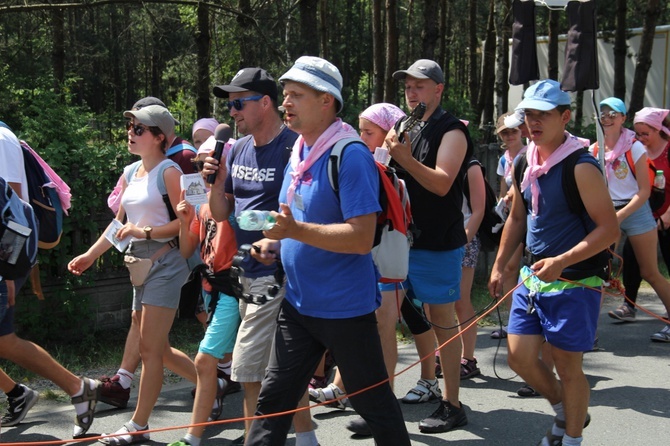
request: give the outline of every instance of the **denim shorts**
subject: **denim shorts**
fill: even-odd
[[[464,246],[450,251],[435,251],[412,249],[410,251],[408,279],[399,285],[403,289],[410,291],[417,300],[424,303],[443,304],[454,302],[460,299],[460,288],[462,264],[465,250]],[[396,283],[378,285],[380,291],[390,291],[395,290]]]
[[[520,279],[528,277],[527,281],[514,290],[507,331],[509,334],[522,335],[543,335],[549,344],[566,351],[575,352],[591,351],[594,342],[600,309],[601,294],[598,284],[602,284],[602,280],[596,277],[579,280],[587,286],[581,286],[571,283],[559,281],[548,283],[542,282],[534,276],[530,277],[530,268],[524,267]],[[529,312],[529,297],[532,298],[534,311]]]
[[[199,346],[199,352],[208,354],[213,357],[220,359],[227,353],[232,353],[235,342],[240,320],[239,308],[237,299],[231,296],[219,292],[218,301],[210,322],[206,330],[205,335]],[[211,299],[211,294],[203,289],[202,296],[205,303],[205,308],[209,307],[209,303]]]
[[[629,236],[633,236],[643,234],[652,231],[658,227],[654,218],[648,201],[645,201],[643,205],[629,216],[622,222],[620,227],[621,231],[626,233]]]

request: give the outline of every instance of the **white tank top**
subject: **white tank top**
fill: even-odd
[[[126,212],[129,221],[141,228],[146,226],[157,227],[162,226],[170,222],[168,211],[157,185],[157,175],[160,170],[159,166],[165,163],[171,163],[170,159],[165,159],[145,175],[138,178],[136,173],[131,180],[124,192],[121,202]],[[172,239],[172,237],[165,239],[154,239],[158,241],[166,242]],[[131,241],[144,240],[144,238],[137,238],[133,237]],[[129,169],[128,165],[124,170],[124,175],[126,175],[125,169]]]

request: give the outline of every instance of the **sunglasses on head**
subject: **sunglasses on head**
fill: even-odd
[[[135,124],[130,121],[128,121],[126,125],[126,129],[129,130],[132,128],[133,132],[136,136],[142,136],[142,135],[145,131],[149,130],[149,127],[139,124]]]
[[[204,168],[204,161],[192,159],[190,161],[193,167],[196,172],[202,172],[202,171]]]
[[[612,119],[616,118],[616,117],[619,113],[615,111],[610,111],[608,112],[601,112],[600,114],[600,118],[603,119],[607,118]]]
[[[264,95],[257,95],[253,96],[242,98],[237,99],[227,102],[227,106],[230,112],[233,108],[239,111],[243,110],[244,102],[249,101],[256,101],[260,100],[263,96]]]

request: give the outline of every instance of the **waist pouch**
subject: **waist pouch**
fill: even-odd
[[[177,245],[173,240],[166,244],[152,255],[150,258],[139,258],[132,255],[124,255],[124,263],[129,271],[131,284],[138,287],[143,285],[151,269],[154,262],[163,255]]]

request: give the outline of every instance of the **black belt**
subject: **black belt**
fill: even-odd
[[[604,280],[608,280],[609,276],[609,253],[605,250],[595,255],[590,258],[577,263],[563,270],[560,277],[567,280],[574,281],[594,276],[600,277]],[[547,256],[539,256],[534,254],[525,248],[522,260],[524,265],[529,267]]]

